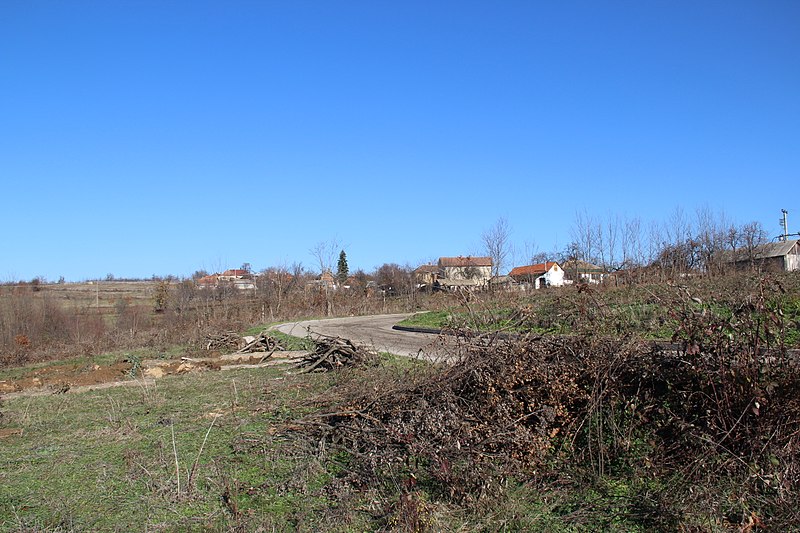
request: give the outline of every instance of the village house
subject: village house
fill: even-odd
[[[413,273],[415,283],[418,288],[434,286],[438,278],[439,268],[437,265],[430,264],[426,264],[418,267]]]
[[[223,286],[229,286],[239,290],[256,290],[256,285],[252,275],[248,271],[240,269],[228,269],[221,274],[217,273],[201,277],[195,281],[199,289],[214,289]]]
[[[755,267],[765,271],[775,272],[800,270],[800,240],[784,240],[776,242],[767,243],[751,248],[741,248],[735,251],[725,252],[724,261],[739,269]]]
[[[247,270],[239,269],[229,269],[218,275],[220,281],[232,281],[244,279],[251,279],[252,277]]]
[[[564,276],[565,276],[564,270],[555,262],[547,262],[532,265],[516,267],[510,271],[509,276],[524,287],[529,285],[535,289],[546,287],[558,287],[565,284]]]
[[[199,289],[212,289],[218,287],[219,283],[219,274],[213,274],[211,275],[207,275],[199,278],[195,281]]]
[[[568,260],[563,263],[562,268],[565,274],[565,280],[579,283],[598,284],[603,282],[609,274],[603,268],[594,264],[580,260]]]
[[[492,275],[492,257],[485,257],[459,256],[457,257],[440,257],[437,264],[438,268],[437,278],[439,283],[443,286],[452,288],[459,287],[470,288],[479,287],[487,285]]]
[[[306,282],[306,289],[332,290],[336,290],[337,286],[335,278],[330,271],[326,270],[320,275],[317,279]]]

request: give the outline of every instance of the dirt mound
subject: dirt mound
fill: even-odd
[[[277,357],[270,353],[238,353],[201,358],[184,357],[179,360],[147,360],[141,361],[135,357],[109,365],[88,364],[56,364],[46,367],[28,370],[19,378],[0,381],[0,394],[10,395],[51,393],[55,394],[81,390],[96,386],[113,386],[134,383],[134,378],[151,380],[166,376],[193,372],[225,370],[239,368],[253,368],[294,362],[307,355],[307,352],[284,351]]]
[[[89,365],[67,364],[56,365],[30,370],[21,377],[17,379],[0,381],[0,393],[10,393],[33,389],[40,389],[44,388],[51,389],[55,392],[65,392],[72,387],[86,386],[106,383],[126,379],[130,374],[133,364],[129,362],[119,362],[111,365],[101,365],[93,364]]]

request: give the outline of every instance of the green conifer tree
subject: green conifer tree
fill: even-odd
[[[337,272],[336,279],[341,283],[345,283],[349,275],[349,269],[346,254],[343,249],[340,253],[337,268]]]

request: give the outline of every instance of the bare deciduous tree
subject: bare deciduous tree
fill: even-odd
[[[592,262],[596,259],[593,257],[596,246],[596,235],[594,218],[584,209],[582,212],[576,212],[575,219],[571,228],[572,241],[570,245],[575,256],[575,259]]]
[[[288,294],[298,283],[299,278],[302,276],[302,265],[295,263],[291,268],[283,264],[265,269],[260,273],[258,285],[265,307],[262,313],[266,319],[266,310],[269,310],[269,319],[274,320],[276,316],[281,316],[283,306]]]
[[[413,291],[413,283],[412,270],[409,266],[404,267],[394,263],[385,263],[372,274],[378,284],[385,293],[392,296],[408,294]]]
[[[760,222],[754,221],[743,225],[738,229],[740,247],[746,251],[747,257],[752,265],[755,260],[755,252],[757,247],[767,242],[767,234]]]
[[[510,229],[507,221],[503,216],[496,221],[494,225],[482,234],[482,241],[487,255],[492,258],[492,274],[497,277],[505,265],[506,260],[509,253],[509,247]]]
[[[333,265],[334,261],[342,247],[338,239],[334,238],[329,241],[320,241],[308,251],[314,258],[320,270],[320,274],[327,272],[332,272]]]

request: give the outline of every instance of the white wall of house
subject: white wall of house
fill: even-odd
[[[582,282],[590,284],[600,284],[605,277],[605,273],[587,272],[579,272],[578,275]]]
[[[537,289],[546,286],[559,287],[564,285],[564,270],[555,263],[550,269],[541,276],[535,280],[535,288]]]
[[[800,270],[800,255],[794,254],[789,254],[785,256],[784,262],[786,271],[791,271]]]

